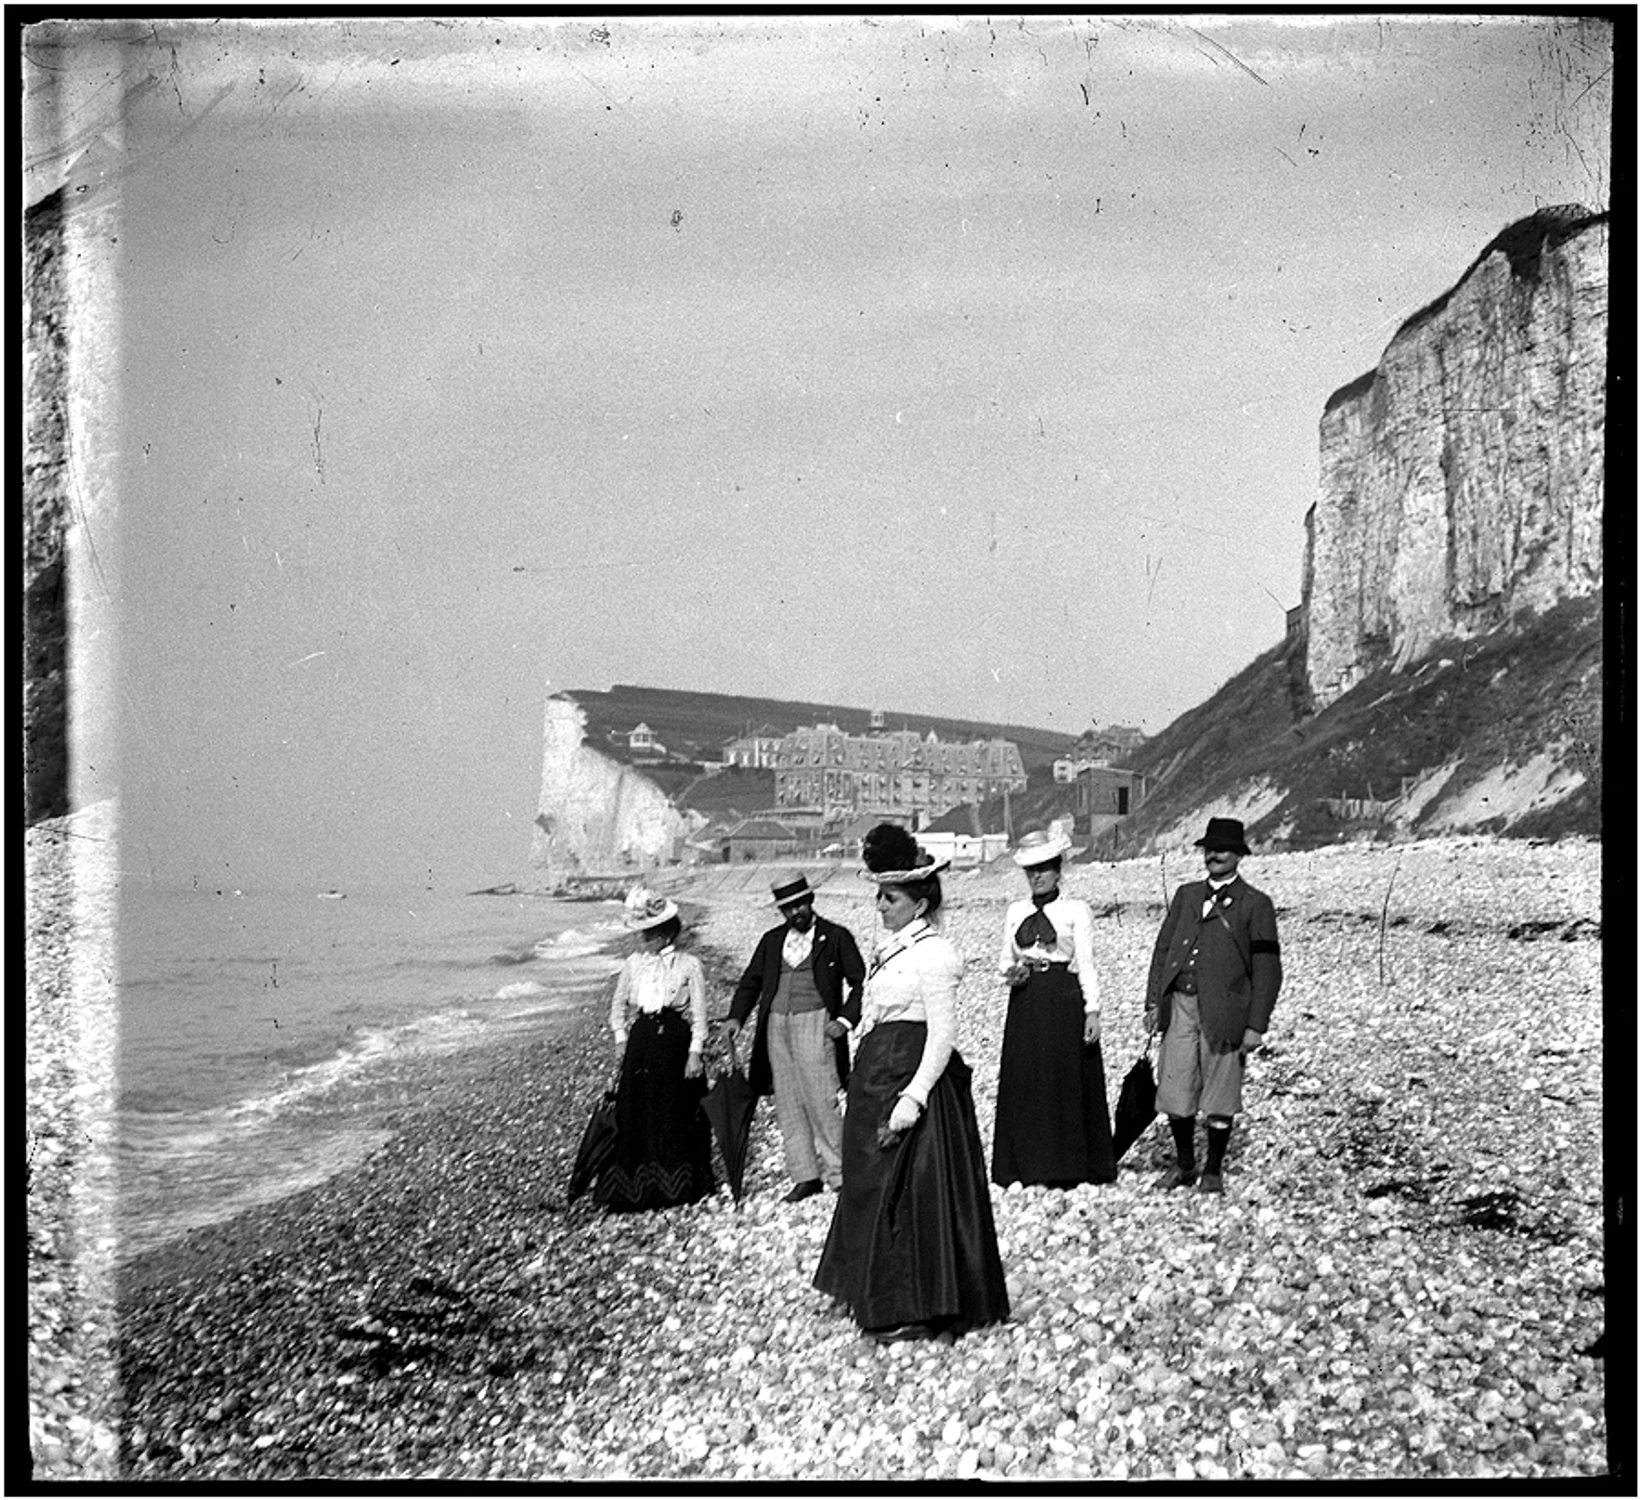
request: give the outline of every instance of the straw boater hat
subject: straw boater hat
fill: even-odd
[[[678,915],[679,909],[675,903],[663,895],[641,886],[634,888],[625,899],[624,923],[630,931],[644,931],[659,926]]]
[[[1070,841],[1062,834],[1039,830],[1033,830],[1022,835],[1012,855],[1014,862],[1022,868],[1031,868],[1067,854],[1071,849]]]
[[[774,904],[781,908],[814,898],[814,891],[810,886],[805,875],[800,873],[794,878],[784,879],[773,884],[772,893]]]

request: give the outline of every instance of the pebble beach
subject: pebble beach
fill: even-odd
[[[1600,845],[1464,838],[1250,857],[1242,874],[1276,900],[1287,979],[1229,1151],[1224,1197],[1160,1191],[1167,1131],[1157,1125],[1126,1155],[1116,1183],[1073,1190],[993,1189],[1011,1320],[948,1344],[873,1345],[809,1285],[832,1212],[830,1194],[789,1206],[772,1106],[760,1105],[745,1199],[614,1218],[563,1191],[583,1123],[616,1062],[599,1003],[540,1038],[438,1063],[392,1141],[348,1174],[121,1264],[117,1273],[109,1382],[79,1441],[55,1442],[67,1388],[31,1390],[33,1432],[53,1438],[49,1476],[145,1481],[330,1479],[743,1480],[1568,1478],[1608,1473],[1604,1332]],[[1201,872],[1194,850],[1068,870],[1064,889],[1094,906],[1109,1098],[1142,1048],[1143,981],[1168,890]],[[987,1147],[1007,992],[993,975],[1003,909],[1022,884],[1008,864],[948,876],[944,928],[966,959],[960,1034]],[[703,878],[679,892],[710,976],[715,1017],[772,912],[765,877]],[[871,942],[870,889],[846,868],[822,886],[817,909]],[[38,1371],[54,1338],[32,1301]],[[30,1228],[54,1211],[42,1188]]]

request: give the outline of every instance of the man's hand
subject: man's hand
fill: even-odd
[[[1263,1033],[1250,1028],[1245,1030],[1240,1049],[1244,1061],[1248,1055],[1259,1050],[1263,1043]]]
[[[828,1020],[825,1027],[825,1034],[828,1039],[836,1039],[842,1037],[846,1034],[847,1028],[841,1019],[834,1017]]]
[[[921,1113],[920,1107],[913,1101],[902,1095],[897,1100],[891,1111],[888,1121],[889,1129],[896,1132],[903,1132],[915,1124]]]
[[[1158,1007],[1147,1005],[1144,1012],[1144,1019],[1145,1029],[1148,1035],[1155,1035],[1159,1029]]]
[[[700,1053],[692,1051],[688,1053],[683,1075],[688,1079],[700,1078],[705,1071],[702,1057]]]
[[[1093,1045],[1099,1042],[1101,1034],[1101,1024],[1099,1012],[1085,1013],[1083,1040],[1086,1045]]]

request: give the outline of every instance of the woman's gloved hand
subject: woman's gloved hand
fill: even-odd
[[[908,1097],[901,1095],[896,1101],[891,1111],[888,1122],[890,1129],[897,1132],[905,1131],[915,1124],[922,1112],[921,1107]]]

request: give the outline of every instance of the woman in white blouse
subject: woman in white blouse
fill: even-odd
[[[883,823],[866,835],[863,854],[886,935],[868,971],[844,1123],[841,1189],[814,1283],[846,1306],[866,1333],[882,1342],[953,1335],[1007,1318],[1008,1305],[967,1065],[955,1047],[962,958],[935,925],[942,898],[939,872],[947,862],[934,862],[904,829]]]
[[[616,1106],[617,1142],[613,1157],[601,1170],[593,1186],[594,1199],[611,1211],[643,1210],[693,1202],[713,1191],[710,1128],[699,1108],[705,1089],[703,1054],[708,1027],[704,973],[699,959],[677,948],[682,923],[675,902],[639,886],[626,899],[625,925],[640,935],[642,947],[627,958],[616,980],[609,1017],[613,1037],[622,1057]]]
[[[1067,1188],[1086,1182],[1111,1182],[1116,1174],[1100,1047],[1100,999],[1093,955],[1093,917],[1087,903],[1060,894],[1062,863],[1070,844],[1063,837],[1039,831],[1023,835],[1012,857],[1027,879],[1030,897],[1010,903],[1005,918],[998,964],[1000,977],[1011,986],[999,1067],[991,1178],[999,1186],[1017,1182]]]

